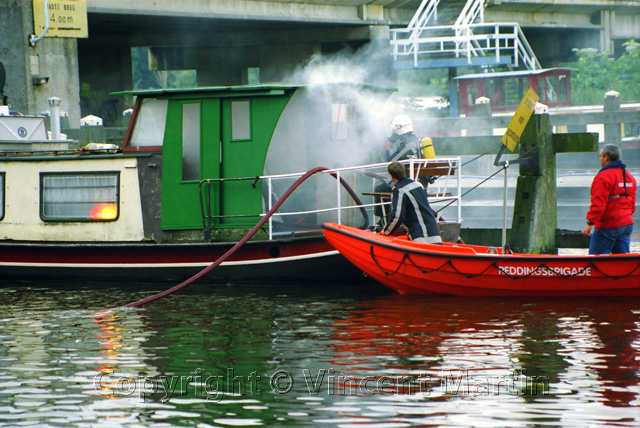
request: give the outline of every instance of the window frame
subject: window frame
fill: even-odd
[[[116,170],[108,170],[104,171],[83,171],[49,172],[41,172],[39,179],[40,184],[39,195],[39,215],[41,220],[46,223],[65,223],[69,222],[90,223],[103,223],[114,222],[118,220],[120,215],[121,183],[121,172]],[[73,217],[47,218],[44,212],[45,205],[44,196],[45,189],[44,184],[44,178],[52,176],[90,176],[93,175],[110,175],[115,176],[116,180],[115,188],[116,192],[115,204],[116,208],[116,216],[111,219],[98,219]]]

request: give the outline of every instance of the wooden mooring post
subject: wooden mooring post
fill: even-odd
[[[557,218],[556,165],[555,154],[562,152],[595,152],[598,148],[598,133],[553,134],[549,114],[534,114],[528,123],[520,140],[520,154],[519,175],[516,186],[512,224],[509,240],[511,251],[534,254],[557,254],[556,240]]]
[[[507,232],[508,245],[513,251],[534,254],[556,254],[558,246],[573,248],[586,248],[589,240],[577,232],[557,230],[556,153],[598,152],[598,133],[565,133],[553,134],[552,129],[552,119],[549,114],[533,114],[527,125],[515,151],[522,158],[526,158],[520,165],[514,200],[514,207],[511,228]],[[439,155],[468,155],[496,153],[501,145],[500,136],[471,136],[467,137],[433,137],[433,142]],[[461,237],[468,243],[499,246],[501,241],[501,229],[474,229],[461,229]],[[466,119],[472,122],[480,118],[473,117]]]

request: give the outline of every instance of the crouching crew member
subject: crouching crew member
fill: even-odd
[[[422,185],[406,177],[406,167],[401,163],[392,161],[387,170],[395,184],[392,190],[392,205],[391,222],[379,233],[389,235],[402,225],[412,241],[438,244],[442,243],[437,223],[427,198],[425,190]]]

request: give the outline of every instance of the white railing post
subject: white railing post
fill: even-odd
[[[267,212],[271,211],[273,201],[272,200],[272,182],[270,176],[268,179],[267,177],[268,189],[268,207]],[[271,216],[268,221],[268,232],[269,240],[273,240],[273,216]]]
[[[471,28],[467,25],[465,30],[467,53],[467,59],[468,63],[471,63],[472,46],[471,37],[472,31],[471,33]]]
[[[433,203],[441,203],[447,201],[451,204],[456,201],[458,208],[457,219],[460,224],[462,220],[461,207],[460,157],[444,157],[431,160],[413,158],[402,163],[408,165],[411,171],[410,175],[413,179],[417,178],[416,169],[429,166],[433,161],[437,166],[444,162],[449,166],[449,175],[441,178],[444,188],[438,184],[437,193]],[[337,200],[335,206],[323,208],[316,207],[308,210],[283,212],[278,210],[277,215],[282,218],[289,216],[304,216],[314,213],[337,213],[337,223],[342,224],[342,211],[353,209],[361,210],[389,204],[389,202],[376,202],[342,206],[341,195],[341,180],[345,173],[364,173],[368,170],[379,171],[379,168],[387,167],[389,162],[357,166],[328,170],[323,173],[335,175],[336,183],[336,196]],[[275,180],[289,180],[301,177],[301,173],[261,176],[261,180],[266,180],[266,186],[269,194],[265,201],[269,208],[266,212],[270,211],[274,204],[273,189]],[[449,184],[454,174],[452,168],[456,168],[457,186],[456,194],[447,195]],[[268,233],[269,239],[275,239],[280,232],[274,231],[272,217],[268,222]],[[373,189],[375,193],[375,175],[372,184]],[[292,231],[282,231],[288,235]],[[369,193],[370,197],[376,195]]]
[[[413,60],[413,66],[417,68],[420,60],[428,60],[430,55],[448,54],[458,58],[462,57],[462,50],[465,50],[467,60],[470,64],[475,56],[484,56],[494,50],[496,62],[499,63],[503,54],[507,56],[513,51],[513,64],[516,68],[522,66],[532,69],[537,69],[541,67],[518,24],[508,23],[484,24],[484,7],[487,0],[467,0],[462,11],[452,26],[427,26],[433,16],[437,16],[437,6],[441,0],[423,0],[409,26],[405,29],[392,30],[391,42],[393,46],[392,53],[394,60]],[[474,24],[479,17],[480,24]],[[501,40],[506,41],[503,47]],[[513,27],[512,33],[508,30]]]
[[[514,39],[514,62],[516,69],[519,65],[518,51],[519,39],[516,25],[514,25],[514,31],[513,35]]]
[[[456,172],[457,170],[457,191],[456,196],[457,196],[456,200],[457,206],[457,223],[462,223],[462,216],[461,212],[462,208],[461,197],[462,197],[461,188],[461,159],[459,156],[456,161],[457,165]]]
[[[336,179],[337,203],[336,205],[337,209],[337,213],[338,217],[337,222],[338,224],[342,224],[341,221],[341,217],[342,211],[340,193],[341,181],[340,170],[336,171]]]

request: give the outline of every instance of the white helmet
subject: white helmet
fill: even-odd
[[[413,127],[411,118],[405,114],[398,114],[392,119],[391,124],[392,132],[398,135],[402,135],[413,131]]]

